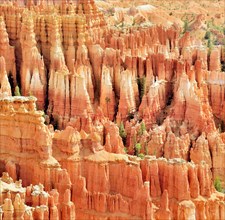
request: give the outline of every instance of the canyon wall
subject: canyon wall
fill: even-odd
[[[208,48],[202,43],[196,42],[189,32],[182,34],[180,28],[175,24],[168,27],[163,26],[114,28],[109,26],[102,13],[96,6],[94,1],[83,0],[75,3],[65,1],[61,4],[54,5],[41,0],[38,5],[33,1],[27,1],[27,7],[20,5],[17,1],[0,4],[0,176],[0,220],[17,219],[134,219],[224,219],[225,198],[223,193],[216,191],[214,181],[220,179],[221,187],[225,187],[225,103],[224,89],[225,81],[224,72],[221,71],[221,64],[224,60],[224,46],[216,46],[208,54]]]

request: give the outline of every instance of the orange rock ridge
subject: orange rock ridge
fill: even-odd
[[[224,193],[217,192],[212,182],[219,177],[223,188],[225,183],[225,130],[224,123],[225,119],[224,74],[221,70],[221,64],[224,60],[224,46],[215,46],[208,55],[208,49],[188,32],[181,34],[181,30],[175,23],[169,27],[160,26],[112,28],[93,0],[65,1],[58,2],[44,0],[38,1],[28,0],[24,6],[23,1],[7,2],[0,4],[0,176],[0,220],[13,219],[60,219],[64,220],[85,219],[198,219],[224,219],[225,201]],[[204,25],[201,15],[190,25],[193,30]],[[134,21],[140,24],[146,19],[144,14],[138,14]],[[21,88],[22,96],[11,96],[17,85]]]

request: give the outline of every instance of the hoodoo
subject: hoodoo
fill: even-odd
[[[0,2],[0,220],[34,220],[85,220],[89,219],[102,220],[179,220],[190,219],[203,220],[210,219],[221,220],[225,219],[225,77],[224,69],[225,59],[223,19],[224,21],[224,1],[197,2],[161,1],[134,1],[55,0],[13,0]]]

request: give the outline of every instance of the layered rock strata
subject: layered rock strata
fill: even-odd
[[[0,174],[6,171],[0,182],[0,219],[113,219],[224,219],[224,194],[217,192],[212,183],[219,178],[223,188],[225,179],[225,168],[224,161],[225,153],[224,74],[220,68],[225,56],[223,46],[216,46],[209,52],[206,46],[196,41],[189,32],[182,35],[176,24],[166,27],[161,26],[141,27],[127,27],[116,29],[109,27],[103,15],[96,6],[94,1],[81,0],[76,2],[64,1],[58,5],[51,1],[39,1],[26,1],[27,7],[10,2],[0,4]],[[21,88],[22,96],[10,97],[17,84]],[[141,22],[144,17],[136,17],[136,22]],[[12,181],[17,181],[23,179],[14,186]]]

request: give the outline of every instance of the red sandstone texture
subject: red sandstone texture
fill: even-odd
[[[220,69],[225,60],[224,45],[217,45],[209,49],[203,43],[196,40],[190,32],[182,33],[182,29],[178,24],[145,26],[147,13],[143,11],[143,7],[138,7],[139,14],[134,17],[136,25],[117,28],[110,26],[110,18],[106,19],[93,0],[55,2],[43,0],[38,2],[27,0],[25,7],[22,1],[0,3],[0,176],[0,220],[22,219],[26,220],[39,219],[64,220],[85,219],[163,219],[216,219],[225,219],[225,195],[214,188],[214,180],[219,177],[223,188],[225,184],[225,75]],[[191,25],[193,31],[204,26],[202,23],[203,17],[199,15]],[[125,22],[130,20],[122,13],[117,16]],[[19,86],[22,96],[12,96]],[[128,13],[135,15],[135,7]]]

